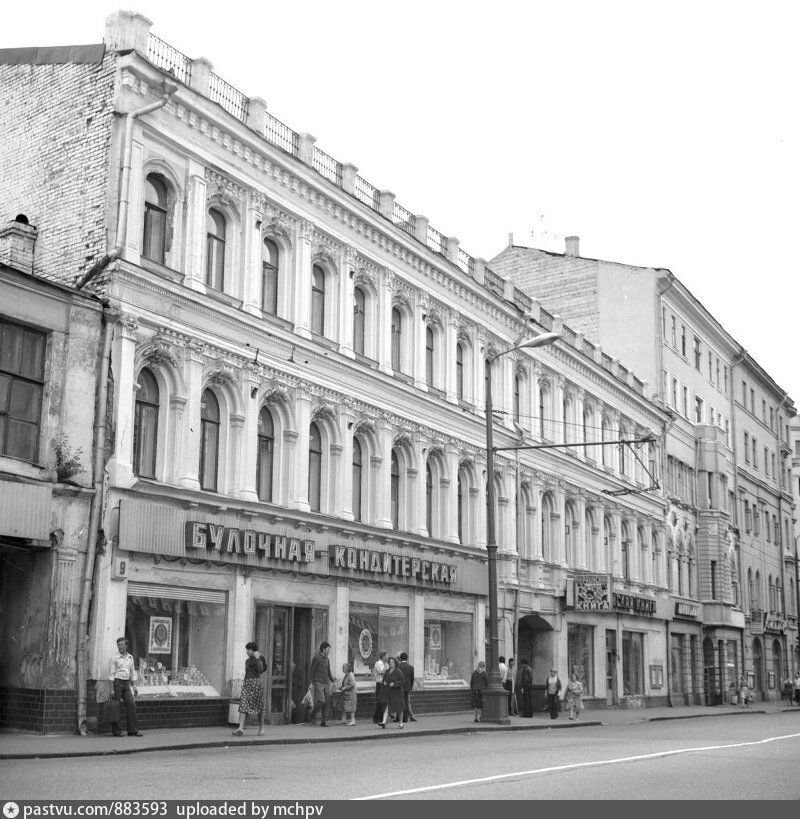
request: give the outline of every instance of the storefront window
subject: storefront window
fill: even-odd
[[[685,692],[684,681],[683,646],[684,635],[678,634],[671,634],[671,660],[670,664],[671,678],[670,683],[672,692],[676,694]]]
[[[380,651],[387,651],[388,655],[396,657],[402,652],[410,652],[408,620],[408,609],[404,607],[390,607],[371,604],[351,603],[349,621],[348,661],[353,665],[354,674],[362,679],[371,679],[372,669]]]
[[[437,611],[430,610],[425,613],[424,628],[424,677],[426,687],[467,685],[472,672],[473,645],[472,640],[473,636],[472,615],[465,613]]]
[[[594,659],[593,651],[594,627],[572,623],[568,627],[568,659],[569,663],[568,674],[576,673],[583,684],[585,694],[591,696],[594,691],[593,677]]]
[[[225,628],[226,594],[221,592],[153,586],[130,583],[128,591],[126,618],[126,637],[138,667],[140,695],[217,696],[225,693]]]
[[[644,634],[638,633],[623,631],[622,639],[623,659],[623,694],[627,696],[644,694],[644,652],[643,648]]]

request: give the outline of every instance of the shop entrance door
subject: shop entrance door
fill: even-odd
[[[616,630],[606,629],[606,674],[607,706],[614,706],[617,702],[617,637]]]
[[[267,670],[263,676],[266,720],[269,724],[281,724],[304,721],[297,708],[308,686],[308,667],[314,652],[315,628],[314,610],[309,608],[274,605],[259,605],[256,609],[255,639],[267,659]],[[327,611],[317,612],[317,619],[326,629],[327,621]]]

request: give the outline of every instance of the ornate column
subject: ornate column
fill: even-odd
[[[257,469],[258,445],[259,386],[260,378],[258,367],[248,363],[242,371],[242,401],[245,408],[243,434],[243,444],[241,448],[239,461],[240,465],[237,483],[239,497],[245,500],[252,501],[258,501],[256,473]]]
[[[584,435],[584,426],[583,422],[585,403],[585,394],[584,390],[580,388],[576,390],[575,407],[575,416],[574,420],[575,424],[572,440],[581,443],[585,443],[586,439]],[[580,460],[585,460],[587,451],[585,447],[577,447],[576,450]]]
[[[554,513],[555,523],[552,528],[554,532],[554,549],[553,562],[563,567],[567,566],[565,547],[565,531],[566,509],[565,511],[566,498],[565,485],[563,481],[557,480],[554,487]]]
[[[543,369],[540,364],[534,363],[531,370],[531,429],[534,439],[540,442],[544,439],[540,432],[543,426],[543,422],[540,417],[541,380],[543,375]]]
[[[442,496],[445,500],[445,508],[443,518],[444,522],[443,540],[452,543],[459,543],[458,498],[459,452],[456,442],[451,441],[446,445],[445,450],[446,485],[443,487]],[[467,508],[463,511],[467,514]]]
[[[296,250],[294,254],[294,268],[295,295],[293,320],[295,325],[295,330],[301,337],[311,338],[310,323],[312,268],[312,245],[314,230],[313,224],[304,220],[299,223],[296,240]]]
[[[354,326],[355,280],[355,274],[357,259],[357,250],[351,246],[346,246],[344,254],[344,263],[340,279],[341,285],[340,292],[341,307],[340,311],[341,319],[341,336],[339,340],[341,353],[350,358],[355,358],[353,346]]]
[[[191,340],[185,348],[184,369],[184,376],[187,392],[187,400],[185,410],[184,435],[181,457],[181,470],[179,482],[182,487],[196,490],[200,490],[199,473],[199,464],[201,421],[201,404],[203,385],[203,370],[205,358],[205,345]]]
[[[458,341],[458,325],[457,318],[454,313],[448,311],[446,317],[445,337],[444,344],[445,346],[443,359],[445,368],[444,377],[444,385],[446,396],[446,400],[451,403],[458,403],[456,379],[456,352]]]
[[[543,496],[545,489],[544,481],[542,475],[538,473],[534,473],[534,477],[531,483],[532,494],[536,504],[534,519],[534,525],[535,529],[532,540],[532,559],[540,561],[544,560],[542,535],[544,522],[543,513]]]
[[[392,529],[393,525],[391,513],[391,458],[393,439],[393,428],[387,419],[381,418],[377,423],[376,435],[379,447],[379,453],[374,456],[371,464],[373,473],[377,479],[372,496],[376,498],[376,513],[374,523],[379,528]]]
[[[186,232],[184,268],[185,272],[184,284],[189,288],[205,293],[205,272],[203,267],[206,239],[206,208],[207,186],[204,168],[200,163],[190,160],[188,169],[189,177],[187,200]]]
[[[552,410],[553,422],[551,435],[554,442],[559,443],[569,440],[567,436],[567,428],[564,422],[564,407],[565,379],[562,375],[554,377],[553,400],[553,405]]]
[[[335,481],[334,515],[346,520],[354,520],[353,500],[353,442],[355,422],[355,414],[351,406],[345,404],[340,407],[338,419],[339,434],[341,442],[337,468],[335,472],[331,471],[331,478]],[[363,463],[361,471],[365,471]]]
[[[423,536],[429,536],[426,517],[427,504],[426,499],[426,463],[427,443],[422,434],[415,433],[413,440],[414,463],[408,468],[407,473],[409,496],[412,500],[409,515],[410,530],[417,534]]]
[[[135,361],[139,324],[138,318],[124,314],[119,314],[120,331],[119,340],[112,352],[112,365],[115,376],[115,385],[117,413],[114,454],[107,465],[110,484],[119,487],[131,487],[136,479],[132,468],[135,401],[138,384],[134,381]]]
[[[297,423],[297,429],[294,454],[290,461],[293,465],[293,478],[287,504],[290,508],[306,511],[310,511],[310,506],[308,494],[309,472],[309,438],[311,418],[311,395],[298,389],[295,404],[295,411]]]
[[[575,501],[577,521],[577,530],[574,535],[573,540],[575,547],[574,564],[573,568],[585,571],[588,567],[587,546],[586,541],[589,534],[586,530],[586,493],[583,489],[578,489],[575,494]]]
[[[245,426],[245,416],[238,414],[231,414],[229,418],[228,453],[228,466],[225,470],[225,485],[222,490],[236,497],[241,497],[242,460],[243,434]]]
[[[414,380],[414,386],[420,389],[427,390],[426,375],[426,322],[423,316],[425,308],[419,296],[415,296],[413,303],[413,313],[410,331],[410,340],[412,347],[411,355],[412,367],[411,373]]]
[[[258,191],[251,191],[247,200],[243,230],[244,254],[244,272],[242,284],[243,310],[253,315],[261,316],[262,291],[262,232],[261,227],[264,216],[265,198]]]
[[[614,505],[609,509],[612,522],[612,529],[608,552],[610,561],[609,572],[616,579],[623,580],[621,558],[621,540],[622,536],[621,527],[622,520],[621,511],[618,506]]]

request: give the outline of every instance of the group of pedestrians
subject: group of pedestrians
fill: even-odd
[[[513,658],[506,664],[505,657],[500,656],[498,666],[502,686],[508,693],[508,714],[528,718],[533,717],[533,671],[527,658],[522,658],[519,670],[515,675]],[[572,674],[565,688],[554,666],[545,681],[546,708],[549,712],[551,719],[557,719],[563,703],[568,707],[570,720],[578,720],[583,707],[584,688],[576,673]],[[471,704],[474,711],[474,722],[479,723],[482,718],[485,691],[488,687],[489,681],[485,662],[480,661],[470,680]]]
[[[378,727],[385,729],[388,721],[393,718],[399,729],[403,729],[407,723],[416,721],[411,706],[411,692],[413,688],[415,676],[415,669],[408,661],[407,652],[402,652],[399,657],[389,656],[386,651],[380,651],[378,658],[373,667],[373,676],[376,687],[375,693],[376,699],[373,721]]]

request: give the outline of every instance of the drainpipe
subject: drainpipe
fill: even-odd
[[[730,401],[731,433],[731,443],[733,470],[734,494],[733,515],[735,527],[738,533],[738,568],[740,596],[740,606],[743,612],[747,612],[744,604],[745,594],[743,566],[743,558],[742,539],[743,527],[740,522],[737,442],[738,442],[735,403],[736,367],[746,358],[746,351],[741,346],[731,362]],[[742,665],[742,674],[745,675],[745,637],[743,628],[740,633]]]
[[[108,376],[113,329],[107,310],[103,310],[104,339],[102,355],[99,363],[98,388],[96,393],[93,476],[93,495],[91,501],[86,560],[79,608],[78,645],[76,661],[77,705],[77,730],[82,737],[89,733],[86,722],[86,687],[88,676],[88,620],[93,588],[94,574],[101,512],[104,504],[104,491],[106,414],[108,395]],[[113,261],[121,256],[126,236],[130,194],[130,180],[134,119],[163,107],[178,88],[176,84],[165,82],[163,95],[159,100],[126,114],[115,246],[83,275],[75,285],[77,289],[81,289]]]
[[[789,543],[784,546],[783,494],[783,465],[780,424],[779,420],[781,409],[789,396],[787,391],[779,403],[775,413],[775,422],[776,432],[775,436],[778,456],[777,463],[779,475],[773,477],[777,478],[778,490],[778,530],[779,554],[781,577],[781,597],[780,604],[782,616],[787,617],[786,603],[784,557],[784,549],[789,547]]]

